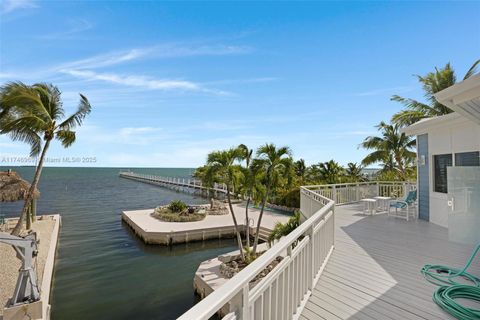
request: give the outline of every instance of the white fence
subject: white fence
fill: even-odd
[[[310,217],[296,229],[277,243],[243,270],[180,317],[179,320],[205,320],[216,314],[225,304],[230,303],[230,311],[223,320],[244,319],[258,320],[265,319],[297,319],[304,307],[330,256],[334,246],[334,202],[314,191],[301,187],[301,200],[303,213]],[[252,289],[249,283],[278,257],[283,258],[279,264],[258,283]]]
[[[337,205],[353,203],[365,198],[369,198],[377,196],[382,196],[394,198],[401,198],[409,191],[416,188],[416,184],[409,182],[365,182],[361,183],[356,183],[334,184],[325,185],[309,186],[308,190],[313,191],[318,194],[330,199],[333,199]]]

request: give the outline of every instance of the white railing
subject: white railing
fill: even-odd
[[[353,203],[365,198],[371,198],[377,196],[381,196],[395,198],[401,198],[409,191],[416,187],[415,182],[385,182],[380,181],[376,182],[347,183],[341,184],[331,184],[325,185],[309,186],[308,189],[318,194],[330,199],[333,199],[337,205]]]
[[[244,269],[227,282],[181,316],[179,320],[207,320],[229,303],[229,311],[224,318],[229,320],[238,319],[247,320],[276,319],[280,320],[297,319],[300,315],[330,256],[334,246],[334,201],[306,188],[301,187],[301,200],[305,214],[311,216],[296,229],[277,243]],[[251,289],[251,281],[278,257],[283,257],[280,263],[257,284]]]
[[[167,184],[187,187],[203,189],[212,189],[216,191],[225,192],[226,194],[226,184],[214,183],[213,188],[204,187],[201,180],[188,178],[166,177],[158,176],[149,174],[145,174],[137,173],[126,171],[122,171],[118,174],[122,177],[124,177],[139,181],[161,184]]]

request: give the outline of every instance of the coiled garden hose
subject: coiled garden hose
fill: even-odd
[[[480,302],[480,278],[477,277],[467,272],[476,255],[480,250],[480,243],[475,249],[462,270],[441,265],[426,265],[420,270],[426,280],[436,285],[441,286],[433,293],[433,301],[444,310],[458,319],[466,320],[480,319],[480,309],[469,308],[458,303],[455,299],[467,299]],[[472,284],[470,285],[460,283],[454,280],[456,278],[462,278]]]
[[[476,320],[480,319],[480,309],[469,308],[458,303],[455,299],[463,298],[464,299],[474,300],[480,302],[480,288],[478,287],[466,285],[455,285],[451,286],[442,286],[437,289],[434,294],[433,297],[434,302],[444,310],[458,319],[465,320]]]

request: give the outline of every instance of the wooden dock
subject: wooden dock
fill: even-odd
[[[188,178],[166,177],[159,176],[147,174],[143,174],[131,172],[120,172],[119,175],[120,177],[141,182],[170,188],[174,189],[178,191],[183,191],[185,188],[188,189],[200,191],[205,194],[212,192],[216,195],[221,194],[226,195],[227,192],[225,184],[214,183],[214,187],[209,187],[202,185],[201,181],[197,179]]]

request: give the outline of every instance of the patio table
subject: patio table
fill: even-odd
[[[383,211],[387,211],[388,209],[389,200],[393,199],[390,197],[380,196],[376,196],[378,197],[374,197],[378,202],[377,208],[381,208]]]
[[[367,198],[359,200],[364,204],[364,206],[363,213],[365,214],[368,212],[372,215],[376,213],[377,205],[377,200],[375,199]]]

